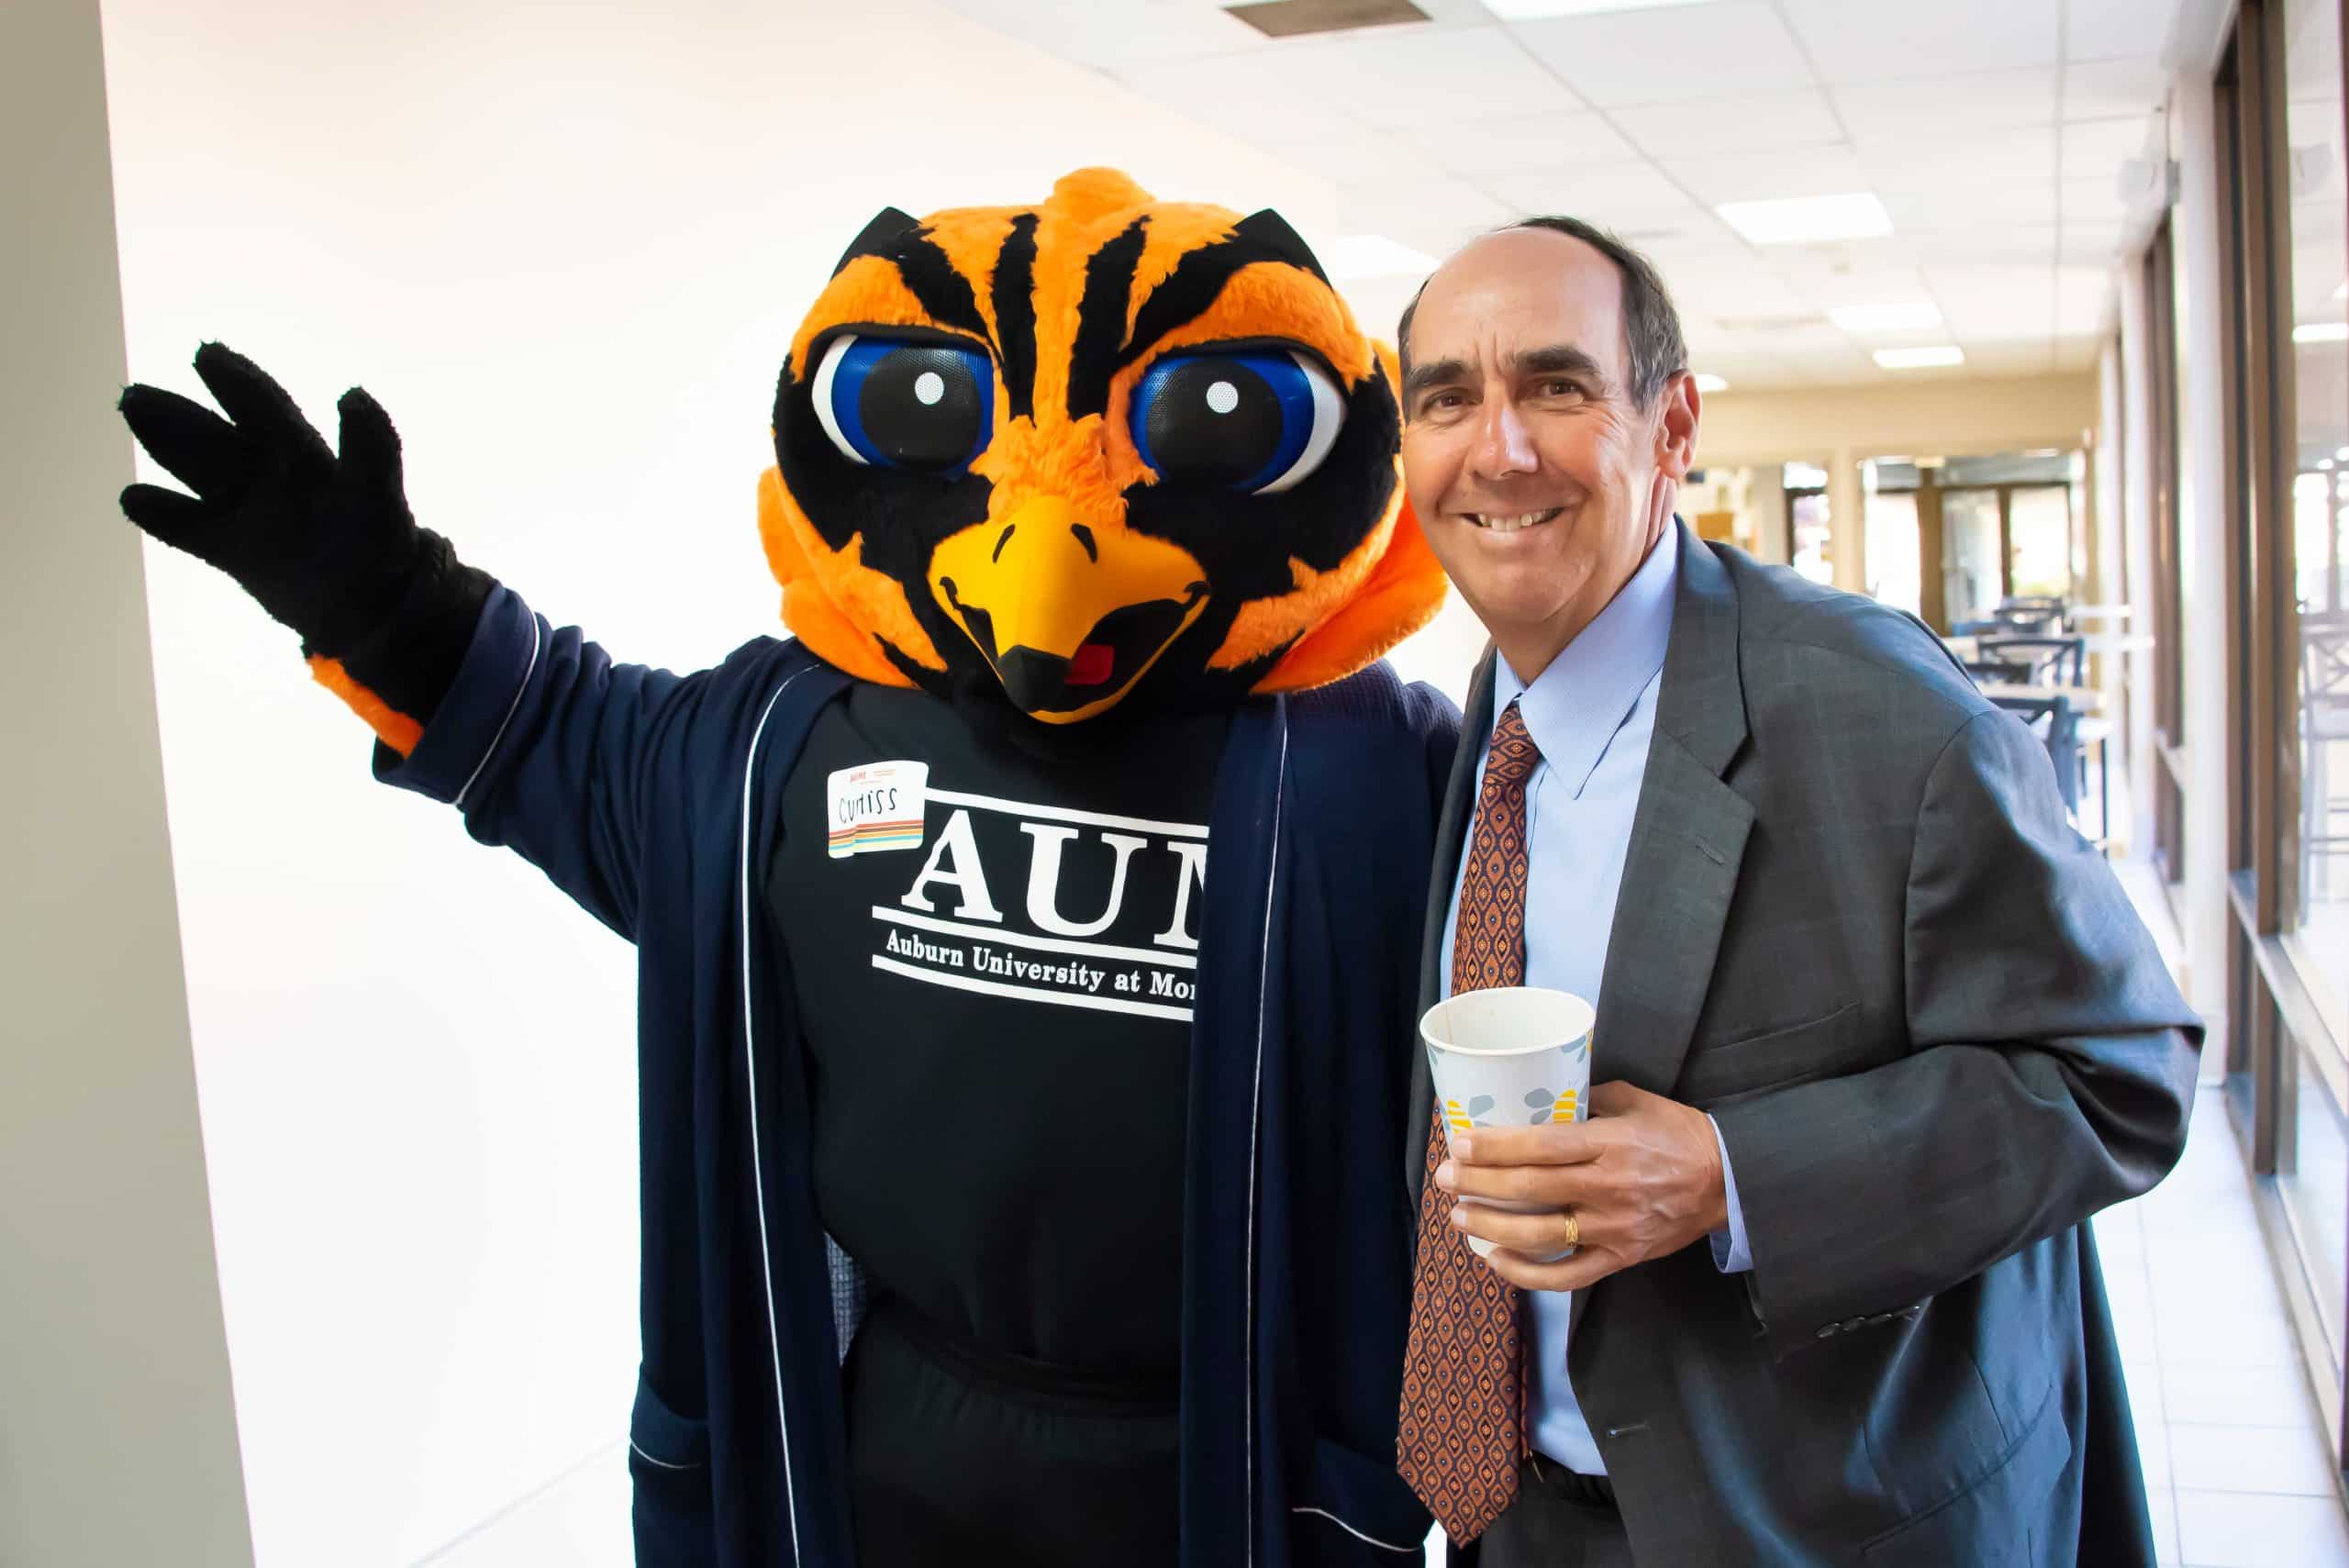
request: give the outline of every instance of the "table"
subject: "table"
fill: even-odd
[[[2002,682],[1981,682],[1977,687],[1985,696],[1992,698],[2009,697],[2045,701],[2060,696],[2067,699],[2072,708],[2082,715],[2100,715],[2106,707],[2105,694],[2097,687]]]

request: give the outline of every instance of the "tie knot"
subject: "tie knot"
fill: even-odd
[[[1527,728],[1518,703],[1513,700],[1501,714],[1491,737],[1486,776],[1486,786],[1521,787],[1540,762],[1542,755]]]

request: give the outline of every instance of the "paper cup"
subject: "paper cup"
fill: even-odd
[[[1590,1003],[1570,993],[1534,987],[1505,987],[1464,992],[1429,1009],[1419,1025],[1449,1143],[1454,1133],[1478,1127],[1521,1127],[1587,1119],[1594,1008]],[[1550,1206],[1462,1196],[1461,1203],[1479,1203],[1520,1212],[1550,1212]],[[1494,1245],[1473,1236],[1464,1238],[1476,1255],[1490,1258]],[[1537,1262],[1571,1256],[1570,1249]]]

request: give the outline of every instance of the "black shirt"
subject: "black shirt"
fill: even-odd
[[[857,684],[819,716],[785,792],[785,828],[766,891],[788,961],[814,1074],[816,1190],[823,1224],[884,1291],[987,1351],[1101,1373],[1171,1376],[1179,1362],[1185,1102],[1209,800],[1230,720],[1226,714],[1044,726],[1011,716],[987,725],[932,695]]]

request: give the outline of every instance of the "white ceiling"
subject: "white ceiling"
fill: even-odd
[[[1294,39],[1267,39],[1209,0],[944,0],[954,11],[1107,75],[1337,185],[1341,232],[1382,234],[1439,257],[1477,231],[1532,212],[1567,213],[1612,227],[1655,258],[1676,293],[1697,365],[1744,389],[2078,369],[2092,363],[2111,307],[2111,267],[2132,217],[2117,193],[2119,168],[2156,139],[2166,79],[2158,60],[2179,0],[1726,0],[1508,24],[1473,0],[1415,0],[1431,21]],[[1753,247],[1710,210],[1722,203],[1874,190],[1894,219],[1889,238],[1827,245]],[[1943,328],[1854,336],[1826,319],[1832,306],[1920,300],[1941,308]],[[1418,277],[1339,280],[1372,329],[1386,332]],[[1886,373],[1869,356],[1875,348],[1954,341],[1968,357],[1956,371]]]

